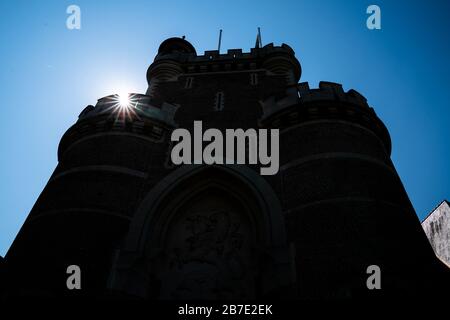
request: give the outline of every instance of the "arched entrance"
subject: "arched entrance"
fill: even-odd
[[[285,228],[280,204],[269,184],[255,172],[244,166],[185,166],[174,171],[153,188],[142,202],[132,221],[127,238],[118,255],[111,277],[111,287],[126,293],[149,298],[170,299],[229,299],[254,298],[267,295],[277,289],[292,284],[294,280],[292,264],[293,260],[286,244]]]

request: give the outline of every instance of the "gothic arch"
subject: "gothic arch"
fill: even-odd
[[[275,268],[290,268],[292,263],[287,246],[284,222],[280,203],[270,185],[254,171],[242,165],[212,166],[197,165],[180,167],[159,182],[148,194],[141,203],[133,218],[123,247],[120,251],[112,275],[112,288],[130,292],[142,296],[150,296],[142,286],[136,291],[136,277],[142,283],[151,282],[151,279],[144,279],[150,274],[161,279],[163,270],[169,269],[169,265],[183,261],[184,282],[188,281],[185,273],[203,269],[202,274],[214,274],[215,283],[221,278],[236,278],[238,274],[246,274],[235,284],[254,281],[248,274],[275,273]],[[272,280],[257,284],[267,292],[281,283],[292,282],[293,278],[277,280],[271,275]],[[215,292],[223,291],[221,297],[235,297],[229,289],[223,290],[215,288]],[[166,282],[174,279],[178,276],[173,272],[165,276]],[[261,270],[261,259],[270,266]],[[188,253],[182,251],[181,246],[189,247]],[[227,270],[219,270],[225,265]],[[248,298],[254,294],[248,293]],[[161,291],[165,290],[163,285]]]
[[[265,221],[265,228],[269,235],[270,242],[274,245],[280,245],[286,242],[285,229],[281,206],[278,199],[270,185],[260,176],[248,167],[240,165],[207,166],[203,165],[194,165],[179,168],[167,176],[152,189],[144,199],[135,214],[130,225],[128,237],[126,241],[126,246],[127,250],[137,250],[142,243],[142,237],[145,237],[145,231],[148,231],[148,223],[157,215],[162,203],[168,195],[184,182],[203,172],[214,174],[214,172],[222,172],[227,174],[244,184],[252,192],[262,209],[261,216]],[[217,183],[217,179],[210,178],[210,183]]]

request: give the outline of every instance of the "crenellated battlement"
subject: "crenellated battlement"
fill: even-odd
[[[183,63],[201,63],[213,61],[230,61],[238,59],[249,59],[262,58],[270,55],[279,54],[283,54],[295,56],[294,50],[288,45],[283,43],[281,46],[276,46],[272,43],[270,43],[261,48],[251,48],[250,52],[243,52],[242,49],[228,49],[226,54],[220,54],[218,50],[205,50],[203,55],[198,55],[194,52],[175,52],[161,53],[156,56],[154,61],[165,60],[167,59],[176,60]]]
[[[310,89],[308,82],[303,82],[287,89],[284,97],[278,100],[273,96],[260,103],[263,109],[263,119],[271,117],[272,115],[292,106],[298,104],[304,104],[314,102],[332,101],[333,103],[338,102],[345,104],[348,104],[373,111],[369,106],[365,97],[355,90],[352,89],[346,92],[343,89],[341,84],[330,82],[321,81],[319,84],[319,88],[314,89]]]
[[[242,49],[229,49],[226,53],[222,54],[217,50],[206,50],[203,55],[198,55],[188,42],[182,39],[171,39],[172,43],[166,44],[160,50],[154,61],[149,67],[147,73],[147,79],[149,83],[153,79],[165,81],[183,73],[192,74],[196,73],[253,70],[262,68],[277,74],[283,74],[292,73],[292,77],[297,83],[301,76],[301,67],[292,48],[285,44],[278,46],[274,46],[273,43],[268,44],[261,48],[253,48],[248,52],[243,52]],[[181,50],[179,46],[189,47],[189,49]]]
[[[335,100],[361,106],[362,107],[369,107],[367,101],[365,97],[355,90],[351,89],[346,92],[343,89],[341,84],[332,82],[320,81],[318,89],[310,89],[308,82],[303,82],[298,85],[298,90],[299,96],[302,102],[316,101],[321,100]]]
[[[346,92],[343,89],[341,84],[321,81],[318,88],[312,90],[307,82],[300,83],[294,86],[287,88],[284,96],[278,100],[274,95],[261,102],[263,114],[260,120],[261,127],[271,127],[283,129],[303,122],[321,120],[334,120],[345,121],[364,126],[377,134],[383,141],[388,152],[391,150],[391,143],[389,134],[386,128],[373,109],[367,103],[366,98],[356,91],[352,89]]]
[[[100,98],[95,106],[89,105],[80,113],[78,122],[97,116],[113,116],[117,120],[138,120],[142,117],[153,119],[169,125],[175,126],[174,120],[174,116],[178,106],[177,106],[164,102],[159,106],[157,106],[151,101],[151,97],[143,94],[131,93],[129,96],[129,105],[125,107],[121,107],[119,101],[119,96],[115,94]],[[122,113],[125,119],[120,119]]]
[[[105,133],[127,133],[139,135],[155,141],[161,141],[164,135],[176,125],[174,121],[174,116],[178,106],[164,102],[158,106],[151,101],[151,97],[143,94],[129,93],[129,102],[128,106],[120,106],[119,95],[110,95],[99,99],[95,106],[89,105],[80,113],[78,120],[72,127],[68,129],[62,138],[58,150],[58,158],[60,159],[66,149],[76,141],[85,137],[96,134]]]

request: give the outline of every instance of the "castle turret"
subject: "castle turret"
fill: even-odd
[[[300,295],[307,297],[371,295],[377,294],[392,295],[400,294],[407,295],[419,294],[424,290],[432,290],[440,280],[446,268],[436,260],[426,240],[418,219],[390,157],[391,151],[391,141],[387,129],[363,96],[355,90],[344,91],[340,83],[320,82],[318,89],[310,89],[308,83],[304,82],[288,88],[281,98],[270,97],[263,104],[262,126],[280,129],[280,180],[287,228],[290,239],[295,244]],[[371,265],[379,267],[383,277],[383,292],[368,291],[365,282],[360,280],[370,277],[366,272]]]
[[[147,185],[161,178],[160,164],[164,163],[170,132],[174,126],[173,119],[176,107],[166,103],[154,105],[148,96],[140,94],[129,94],[129,106],[121,105],[119,95],[112,95],[99,99],[95,106],[87,106],[80,114],[78,120],[62,137],[58,151],[58,165],[34,206],[8,253],[7,257],[11,295],[35,295],[54,296],[79,294],[97,296],[104,295],[114,253],[126,233],[131,218]],[[71,265],[78,265],[83,272],[82,291],[71,291],[66,288],[67,268]],[[32,272],[28,269],[33,265]]]

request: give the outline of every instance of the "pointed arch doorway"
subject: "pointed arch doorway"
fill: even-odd
[[[144,298],[163,299],[249,299],[267,296],[287,287],[293,287],[295,280],[292,251],[287,247],[284,221],[279,201],[269,184],[250,168],[240,165],[228,166],[188,166],[180,167],[165,178],[149,192],[142,202],[130,225],[129,232],[122,247],[119,251],[110,278],[110,287],[123,293]]]

